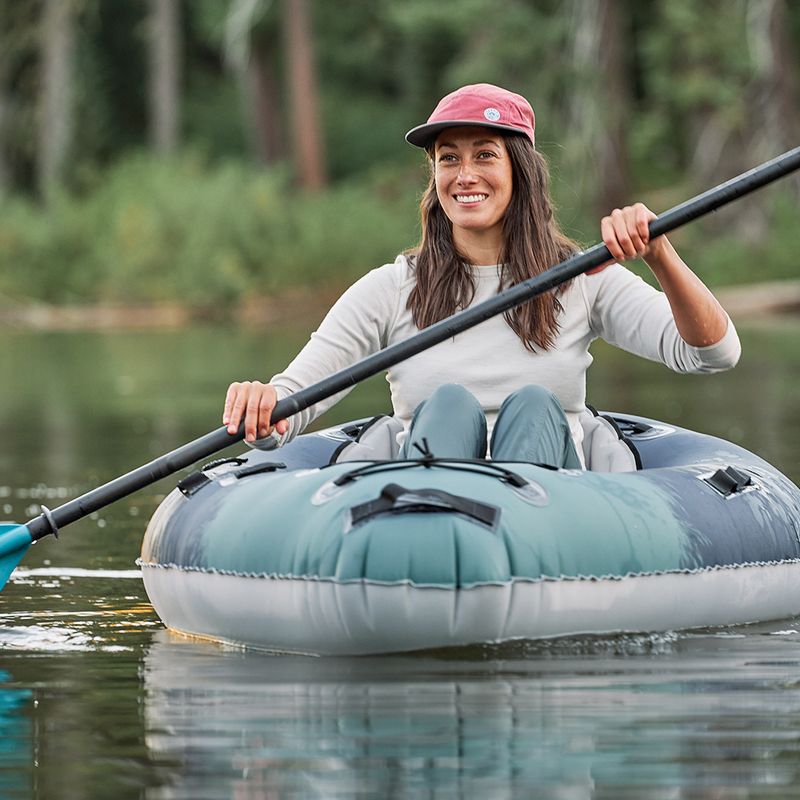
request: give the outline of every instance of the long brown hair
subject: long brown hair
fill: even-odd
[[[512,166],[513,184],[512,197],[503,219],[503,248],[501,254],[501,287],[506,288],[539,274],[579,249],[577,244],[563,234],[555,221],[549,190],[549,174],[547,163],[525,136],[503,136]],[[420,204],[422,235],[419,246],[408,253],[415,272],[416,283],[406,304],[418,329],[425,328],[468,306],[474,297],[475,285],[470,265],[454,246],[451,223],[441,206],[436,193],[434,152],[432,146],[427,150],[430,161],[430,179]],[[562,286],[558,292],[547,292],[503,314],[508,324],[530,351],[553,347],[558,330],[557,317],[562,308],[557,296],[567,287]]]

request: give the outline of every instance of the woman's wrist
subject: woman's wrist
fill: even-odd
[[[682,265],[680,258],[666,236],[662,235],[652,241],[647,253],[643,257],[643,259],[657,279],[661,275],[668,272],[670,268],[676,265]]]

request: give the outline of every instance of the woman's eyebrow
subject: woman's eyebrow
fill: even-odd
[[[478,139],[471,143],[473,147],[485,146],[489,144],[497,146],[497,140],[491,139]],[[454,143],[445,141],[438,144],[438,148],[449,148],[456,149],[457,145]]]

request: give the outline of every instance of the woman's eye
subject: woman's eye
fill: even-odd
[[[440,162],[452,161],[456,160],[454,154],[442,154],[438,157]]]
[[[478,154],[478,158],[484,159],[496,157],[494,153],[490,151],[483,151]]]

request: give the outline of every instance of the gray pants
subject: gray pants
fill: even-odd
[[[514,392],[506,398],[500,409],[493,431],[490,450],[493,460],[544,463],[552,466],[577,469],[581,466],[564,412],[555,396],[541,386],[528,385]],[[438,457],[482,459],[487,455],[487,428],[485,415],[476,398],[461,385],[447,384],[440,387],[415,410],[408,435],[399,454],[399,459],[418,458],[421,454],[415,443],[424,449],[423,438],[427,441],[428,450]]]

